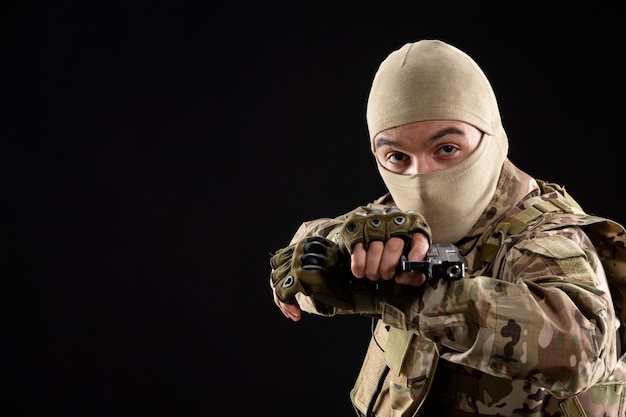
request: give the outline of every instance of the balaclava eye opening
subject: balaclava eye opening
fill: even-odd
[[[473,59],[458,49],[439,40],[424,40],[406,44],[401,48],[391,53],[381,64],[374,78],[367,105],[367,120],[372,152],[374,152],[374,137],[383,130],[411,123],[430,120],[457,120],[470,124],[484,132],[478,148],[467,158],[458,164],[443,170],[424,174],[400,175],[387,170],[377,160],[378,170],[396,205],[404,210],[415,210],[423,214],[433,231],[433,243],[446,242],[454,243],[465,236],[486,208],[494,194],[502,166],[508,151],[508,140],[502,125],[496,97],[486,76]]]

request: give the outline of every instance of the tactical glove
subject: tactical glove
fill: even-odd
[[[413,233],[423,233],[427,237],[430,243],[432,237],[430,229],[423,216],[413,211],[401,211],[398,207],[390,206],[383,210],[363,207],[359,210],[352,213],[347,217],[340,234],[347,249],[351,254],[354,245],[360,242],[367,248],[372,241],[386,241],[392,237],[399,237],[409,242]]]
[[[338,245],[332,241],[319,236],[311,236],[278,251],[270,258],[270,264],[272,268],[271,279],[276,295],[281,301],[286,303],[293,302],[297,293],[301,292],[327,305],[348,310],[352,309],[348,287],[349,278],[352,276],[349,271],[349,260],[346,255],[341,253]]]

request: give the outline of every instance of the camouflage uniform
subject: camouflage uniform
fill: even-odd
[[[582,416],[581,403],[588,416],[624,417],[626,365],[620,358],[619,326],[601,260],[590,236],[588,224],[600,223],[603,219],[584,214],[572,199],[562,210],[540,214],[523,232],[498,235],[504,220],[524,212],[530,206],[563,196],[554,187],[532,178],[518,169],[507,159],[504,164],[494,197],[472,230],[456,244],[468,261],[468,277],[458,281],[428,283],[422,287],[401,286],[382,303],[382,313],[351,395],[357,415],[365,416],[369,405],[376,416],[468,416],[472,415],[530,417]],[[336,241],[347,214],[333,219],[320,219],[303,223],[291,243],[311,235],[320,235]],[[326,306],[300,293],[296,298],[303,311],[324,316],[351,313]],[[385,195],[368,206],[393,205],[390,196]],[[613,241],[624,248],[624,235],[615,233]],[[621,274],[622,297],[626,287],[626,274]],[[613,252],[607,248],[601,255],[611,257]]]

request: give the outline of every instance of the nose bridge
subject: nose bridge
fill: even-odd
[[[427,173],[431,172],[434,168],[432,159],[428,155],[424,153],[418,153],[413,156],[411,166],[411,174],[420,174]]]

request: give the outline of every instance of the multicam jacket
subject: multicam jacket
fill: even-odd
[[[463,280],[429,283],[422,287],[401,286],[381,304],[382,313],[351,395],[357,416],[451,416],[576,417],[626,417],[626,358],[622,355],[620,343],[626,344],[618,318],[624,319],[625,311],[613,305],[626,302],[626,262],[623,228],[605,219],[585,214],[561,187],[533,179],[506,160],[494,198],[471,232],[456,244],[466,258],[469,273]],[[337,241],[338,231],[347,214],[333,219],[320,219],[304,223],[293,238],[292,243],[314,233]],[[325,316],[350,313],[326,306],[302,294],[297,295],[298,302],[304,311]],[[368,206],[393,205],[387,194]],[[611,298],[610,283],[618,288]],[[601,234],[612,236],[607,241]]]

